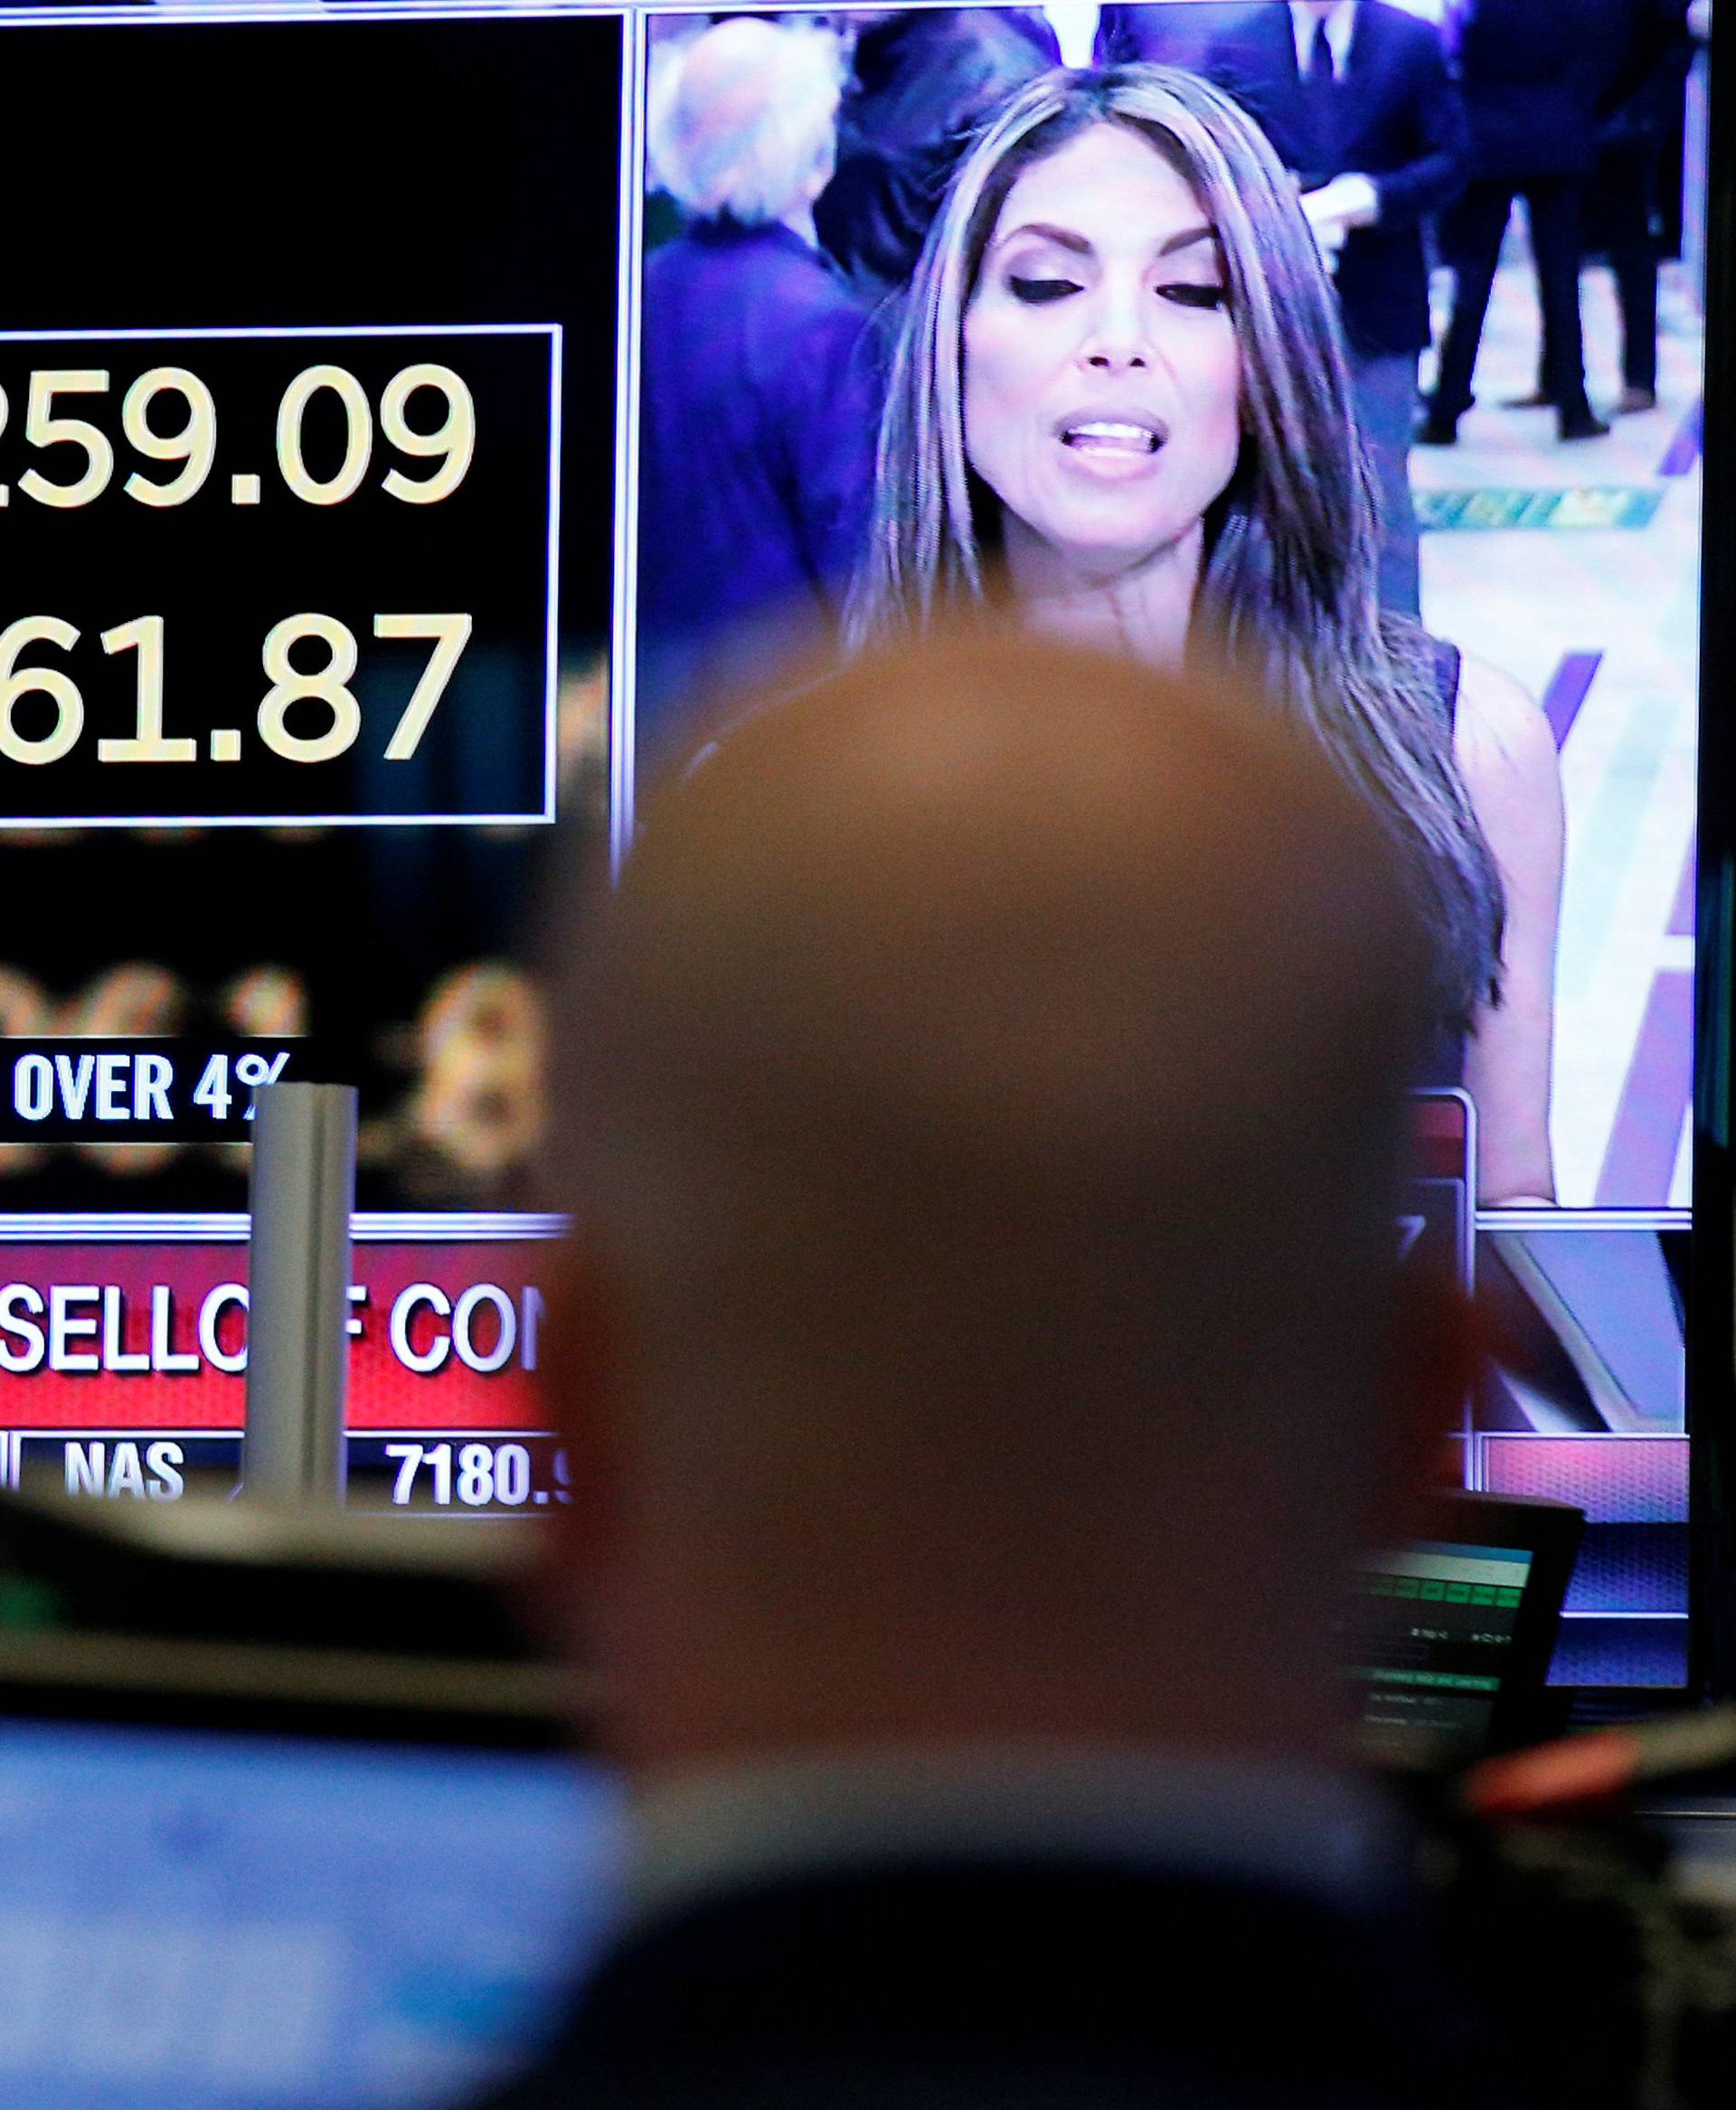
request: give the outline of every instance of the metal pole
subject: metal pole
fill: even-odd
[[[344,1424],[347,1381],[351,1213],[354,1206],[357,1094],[351,1087],[297,1082],[268,1085],[258,1089],[251,1150],[249,1341],[243,1475],[246,1493],[288,1503],[341,1501],[344,1484]]]

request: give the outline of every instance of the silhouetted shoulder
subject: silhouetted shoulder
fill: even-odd
[[[1388,0],[1363,0],[1357,19],[1357,35],[1376,35],[1388,54],[1401,54],[1409,60],[1430,62],[1443,60],[1441,35],[1434,24]]]

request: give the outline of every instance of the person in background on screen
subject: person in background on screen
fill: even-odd
[[[1246,6],[1209,47],[1199,68],[1253,115],[1296,180],[1337,290],[1355,418],[1375,473],[1381,535],[1379,583],[1382,606],[1417,618],[1420,613],[1418,528],[1410,484],[1409,452],[1417,416],[1418,359],[1429,342],[1429,277],[1422,223],[1455,200],[1466,180],[1469,140],[1460,96],[1449,77],[1438,28],[1382,0],[1291,0],[1288,6]]]
[[[1249,13],[1250,0],[1156,0],[1155,5],[1120,5],[1112,0],[1101,9],[1097,55],[1099,63],[1116,65],[1137,62],[1164,64],[1200,71],[1217,39]]]
[[[1417,1081],[1467,1084],[1479,1107],[1481,1195],[1486,1203],[1553,1198],[1548,1119],[1554,950],[1562,855],[1561,803],[1555,747],[1543,715],[1510,679],[1379,608],[1374,505],[1354,427],[1334,292],[1292,180],[1253,121],[1221,90],[1183,71],[1136,66],[1094,74],[1045,76],[1010,104],[963,161],[923,252],[895,356],[880,443],[873,538],[853,594],[847,635],[856,644],[919,628],[935,613],[1013,606],[1031,627],[1130,654],[1156,668],[1223,657],[1310,733],[1401,846],[1413,895],[1436,943],[1439,1039]]]
[[[1408,1073],[1426,1022],[1425,952],[1383,833],[1310,742],[1218,690],[1023,636],[979,635],[873,659],[749,719],[706,766],[655,796],[618,894],[600,883],[562,919],[551,1146],[582,1234],[558,1259],[542,1369],[576,1467],[555,1588],[613,1702],[610,1738],[632,1784],[637,1847],[625,1923],[556,2047],[495,2110],[1135,2110],[1500,2102],[1505,2075],[1465,2071],[1409,1902],[1403,1827],[1347,1761],[1339,1604],[1353,1556],[1401,1531],[1466,1367],[1451,1325],[1420,1342],[1394,1281]]]
[[[679,747],[688,718],[703,695],[823,647],[835,635],[842,598],[866,526],[878,395],[863,339],[864,312],[818,250],[811,212],[832,172],[840,75],[838,42],[826,31],[738,16],[705,29],[659,71],[648,126],[653,172],[687,216],[685,230],[650,256],[644,273],[639,488],[637,739],[645,755]]]
[[[1598,119],[1597,157],[1584,197],[1586,248],[1605,252],[1614,278],[1621,320],[1623,387],[1613,409],[1622,416],[1653,410],[1657,400],[1657,287],[1660,245],[1659,165],[1665,140],[1679,118],[1693,48],[1686,0],[1623,0],[1626,59]],[[1552,407],[1546,334],[1541,344],[1536,389],[1508,405],[1513,408]]]
[[[983,7],[883,10],[843,18],[857,28],[852,67],[839,111],[836,171],[815,204],[815,220],[822,244],[868,300],[879,301],[906,286],[953,166],[967,137],[1002,101],[1060,58],[1054,33],[1039,9]]]
[[[1458,21],[1458,70],[1471,128],[1471,181],[1440,225],[1441,249],[1454,276],[1454,298],[1438,363],[1438,376],[1418,438],[1430,446],[1454,444],[1459,420],[1474,401],[1472,384],[1484,322],[1514,199],[1523,196],[1542,312],[1545,389],[1562,442],[1603,437],[1610,429],[1593,412],[1587,395],[1580,296],[1582,192],[1596,156],[1599,103],[1621,63],[1625,0],[1471,0]]]

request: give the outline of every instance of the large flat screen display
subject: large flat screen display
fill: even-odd
[[[250,1090],[275,1076],[342,1077],[363,1087],[355,1442],[371,1500],[488,1510],[561,1500],[564,1462],[537,1425],[534,1187],[543,1012],[524,940],[550,822],[579,812],[628,853],[637,785],[729,738],[729,697],[765,698],[939,611],[1047,628],[1167,664],[1228,650],[1368,788],[1439,932],[1439,1029],[1419,1084],[1419,1184],[1399,1235],[1474,1282],[1495,1351],[1458,1453],[1470,1484],[1580,1502],[1591,1519],[1557,1674],[1572,1682],[1679,1683],[1686,1669],[1685,1322],[1692,1191],[1695,838],[1710,9],[1703,0],[1165,0],[1148,5],[794,11],[344,6],[227,18],[145,7],[0,15],[14,111],[0,145],[24,197],[55,166],[55,206],[14,228],[0,378],[0,854],[14,904],[0,982],[0,1477],[48,1473],[79,1493],[168,1499],[193,1455],[223,1470],[240,1425],[245,1320],[240,1227]],[[80,149],[65,155],[66,82],[77,80]],[[137,112],[175,108],[141,157]]]
[[[18,99],[0,157],[21,185],[56,167],[54,211],[19,227],[0,360],[0,865],[12,907],[0,971],[0,1484],[151,1502],[237,1477],[245,1408],[247,1135],[254,1087],[282,1077],[352,1080],[362,1088],[350,1405],[353,1500],[467,1513],[535,1511],[566,1499],[565,1464],[535,1405],[542,1219],[524,1211],[540,1116],[541,1002],[523,945],[540,855],[559,812],[606,814],[610,656],[625,641],[618,621],[624,96],[635,37],[620,15],[259,9],[240,22],[139,7],[1,17],[0,44]]]

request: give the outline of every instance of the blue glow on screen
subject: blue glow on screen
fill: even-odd
[[[447,2103],[548,2033],[565,1992],[603,1937],[616,1906],[622,1847],[621,1794],[600,1766],[560,1757],[323,1744],[266,1738],[14,1721],[0,1723],[0,2097],[14,2110],[192,2110]]]

